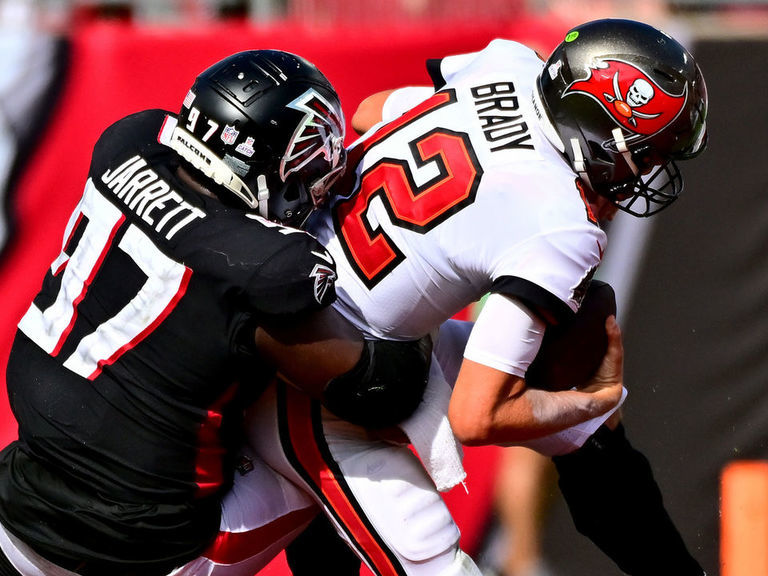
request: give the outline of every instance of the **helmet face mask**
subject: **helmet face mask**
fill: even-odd
[[[219,187],[212,189],[222,201],[245,209],[258,210],[263,217],[289,225],[302,225],[309,213],[324,202],[332,183],[345,169],[344,136],[344,121],[338,97],[330,83],[314,65],[296,55],[274,50],[252,50],[235,54],[213,65],[198,76],[185,99],[169,144],[185,160]]]
[[[648,216],[665,208],[677,198],[683,189],[683,179],[674,161],[689,159],[701,153],[706,145],[707,91],[701,72],[690,54],[676,41],[657,29],[636,21],[607,19],[587,23],[571,30],[548,59],[538,79],[534,102],[550,140],[567,158],[584,183],[596,193],[608,198],[621,209],[637,216]]]
[[[637,217],[646,217],[657,213],[667,207],[679,196],[683,188],[682,174],[674,161],[670,161],[666,164],[653,167],[650,172],[623,184],[617,184],[605,195],[621,210]]]

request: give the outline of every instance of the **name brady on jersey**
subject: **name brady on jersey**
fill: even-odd
[[[518,97],[512,81],[475,86],[470,89],[475,104],[477,116],[481,123],[484,136],[489,143],[502,142],[498,145],[490,148],[492,152],[509,149],[534,149],[528,127],[521,113],[518,113],[519,107]]]

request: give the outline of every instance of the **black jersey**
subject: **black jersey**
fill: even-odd
[[[6,527],[44,555],[54,558],[90,558],[123,563],[177,563],[196,555],[220,526],[218,496],[228,485],[228,427],[237,422],[238,388],[259,385],[259,367],[251,349],[253,328],[265,315],[295,315],[322,308],[334,300],[335,265],[325,249],[309,234],[275,224],[190,190],[177,176],[178,156],[157,139],[168,113],[154,109],[129,116],[107,129],[96,144],[85,191],[66,228],[60,253],[45,276],[42,288],[20,323],[7,368],[9,400],[19,423],[19,440],[4,450],[0,464],[0,519]]]

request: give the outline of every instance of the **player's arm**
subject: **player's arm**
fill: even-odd
[[[358,361],[364,349],[364,341],[360,332],[344,319],[333,308],[329,307],[308,314],[293,318],[282,317],[263,322],[255,331],[256,347],[261,358],[268,361],[279,373],[283,378],[296,385],[315,398],[320,398],[326,384],[333,378],[350,370]]]
[[[383,119],[383,107],[386,100],[394,91],[394,88],[389,90],[381,91],[368,96],[361,102],[351,118],[351,126],[358,134],[362,134]]]
[[[354,130],[359,134],[363,134],[378,123],[383,121],[388,122],[398,117],[434,94],[434,88],[426,86],[411,86],[402,88],[386,90],[375,93],[365,98],[358,107],[352,117],[351,124]]]
[[[400,342],[366,339],[331,306],[290,321],[283,319],[265,323],[255,331],[256,346],[260,357],[274,366],[280,376],[322,402],[330,410],[342,419],[369,427],[392,426],[410,415],[420,403],[427,382],[431,352],[431,342],[428,338]]]
[[[513,444],[555,433],[608,412],[620,402],[623,385],[623,351],[620,331],[614,317],[607,322],[608,349],[597,374],[581,389],[554,392],[527,387],[524,377],[525,371],[537,353],[543,336],[544,322],[518,302],[505,296],[495,294],[488,299],[473,329],[450,402],[449,417],[455,434],[466,445]]]

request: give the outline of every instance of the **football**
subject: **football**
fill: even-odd
[[[526,373],[526,382],[529,387],[553,391],[569,389],[583,384],[595,373],[601,362],[607,348],[607,337],[605,331],[605,322],[608,316],[616,314],[616,303],[614,290],[609,284],[596,280],[592,280],[579,310],[569,321],[553,326],[547,326],[540,350]]]

